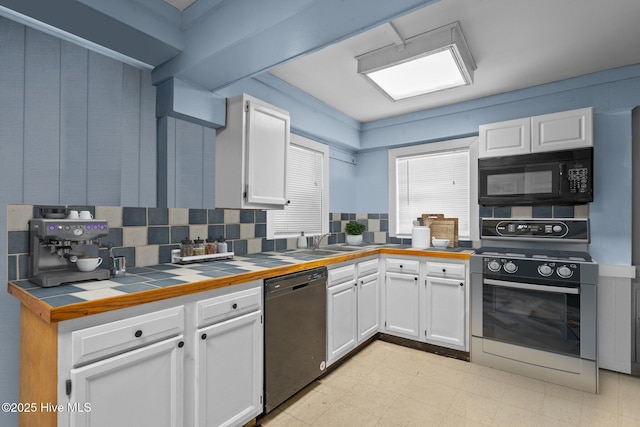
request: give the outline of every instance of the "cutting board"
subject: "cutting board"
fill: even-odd
[[[458,218],[446,218],[441,214],[423,214],[423,221],[427,218],[433,218],[430,226],[431,232],[431,238],[448,239],[450,242],[448,247],[458,247]]]

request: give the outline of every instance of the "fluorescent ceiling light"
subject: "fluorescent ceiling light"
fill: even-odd
[[[458,23],[454,23],[409,39],[401,45],[394,45],[385,47],[358,57],[358,71],[387,96],[394,101],[460,86],[471,84],[473,80],[474,63],[463,36]]]

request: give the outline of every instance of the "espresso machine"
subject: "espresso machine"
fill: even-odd
[[[105,268],[97,268],[92,271],[79,271],[75,263],[80,257],[98,257],[100,245],[99,238],[108,235],[109,229],[107,220],[91,219],[37,219],[30,220],[30,237],[29,280],[43,287],[52,287],[68,282],[75,282],[87,280],[101,280],[110,278],[109,270]]]

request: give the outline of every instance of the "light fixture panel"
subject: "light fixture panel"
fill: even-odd
[[[398,100],[469,84],[463,73],[452,49],[448,48],[433,53],[365,74],[376,86],[394,100]]]
[[[359,72],[378,89],[389,98],[394,101],[448,89],[472,83],[475,66],[459,26],[457,22],[411,38],[405,41],[404,45],[391,45],[357,57]]]

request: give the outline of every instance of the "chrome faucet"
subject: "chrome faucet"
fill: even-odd
[[[319,235],[314,235],[313,238],[313,250],[315,250],[319,249],[320,244],[324,237],[327,237],[331,235],[331,233],[325,233],[327,234]]]

